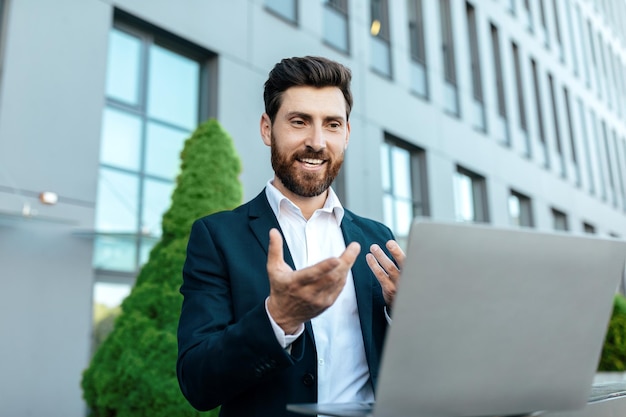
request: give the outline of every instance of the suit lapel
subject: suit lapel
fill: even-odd
[[[269,203],[265,194],[265,189],[256,197],[249,202],[249,213],[250,227],[253,233],[267,255],[269,244],[269,232],[271,228],[276,228],[283,234],[279,224]],[[295,268],[293,260],[286,241],[283,235],[283,249],[285,262],[291,266],[291,268]]]

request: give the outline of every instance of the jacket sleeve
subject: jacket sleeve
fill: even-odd
[[[187,249],[187,258],[184,266],[181,292],[184,297],[178,329],[178,351],[177,374],[181,390],[192,406],[199,410],[208,410],[224,403],[256,384],[262,384],[264,380],[282,369],[290,367],[298,354],[301,341],[294,343],[291,356],[280,346],[275,336],[265,310],[263,297],[245,294],[239,296],[249,300],[252,308],[246,308],[241,317],[236,317],[233,292],[231,272],[223,248],[216,243],[223,242],[224,236],[214,237],[209,223],[202,219],[195,222],[192,228]],[[251,276],[258,274],[257,280],[267,280],[265,263],[251,262],[246,258]],[[239,256],[242,260],[249,254],[242,252],[240,247],[229,248],[236,253],[229,256]],[[259,271],[251,270],[258,265]]]

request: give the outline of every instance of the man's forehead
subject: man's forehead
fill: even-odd
[[[281,105],[279,111],[286,112],[303,112],[307,113],[312,112],[316,113],[323,110],[333,113],[334,112],[345,115],[346,111],[346,103],[342,91],[337,87],[331,86],[323,87],[301,86],[287,88],[283,94]]]

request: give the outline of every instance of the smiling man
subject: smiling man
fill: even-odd
[[[264,143],[271,148],[271,162],[275,175],[256,198],[232,211],[219,213],[197,220],[191,230],[181,290],[184,297],[178,331],[179,348],[177,370],[181,391],[196,409],[207,410],[221,405],[221,416],[253,417],[291,416],[285,405],[292,403],[373,401],[382,347],[404,254],[385,225],[359,216],[343,208],[331,185],[341,168],[350,138],[351,72],[342,65],[319,56],[283,59],[270,73],[264,89],[265,111],[260,120],[260,132]]]

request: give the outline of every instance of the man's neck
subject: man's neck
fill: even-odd
[[[328,194],[328,190],[325,190],[322,194],[311,197],[306,197],[295,194],[286,188],[276,177],[272,183],[279,191],[299,208],[303,216],[308,221],[315,211],[324,207]]]

